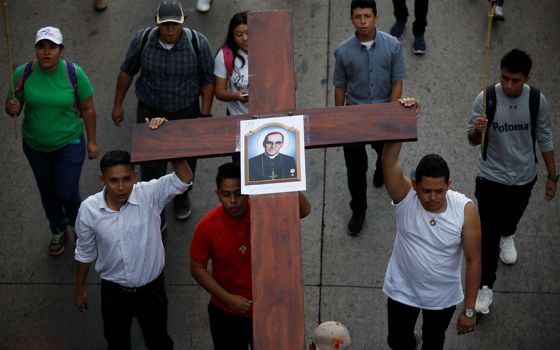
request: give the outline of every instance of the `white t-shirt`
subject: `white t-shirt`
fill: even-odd
[[[215,76],[228,79],[228,87],[230,91],[237,92],[240,90],[248,90],[249,82],[248,56],[242,49],[238,49],[237,54],[243,57],[245,61],[244,64],[239,57],[235,56],[233,70],[231,77],[228,77],[224,61],[223,51],[221,48],[215,58],[214,73]],[[248,103],[243,103],[239,101],[232,101],[228,103],[228,110],[231,115],[248,114]]]
[[[446,193],[447,205],[446,211],[442,213],[431,213],[423,208],[415,191],[412,188],[403,201],[395,205],[395,209],[397,232],[391,257],[386,272],[383,289],[384,293],[394,300],[407,305],[424,309],[438,310],[456,305],[463,300],[463,292],[461,282],[461,266],[463,254],[462,238],[461,234],[464,222],[464,209],[466,204],[472,201],[463,194],[450,190]],[[433,226],[429,223],[432,219],[437,223]]]

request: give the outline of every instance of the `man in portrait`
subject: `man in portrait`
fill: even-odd
[[[293,157],[280,153],[280,151],[284,145],[284,134],[278,131],[273,131],[266,135],[263,142],[264,152],[256,156],[249,159],[249,181],[270,181],[282,179],[297,179],[297,168],[295,160]]]

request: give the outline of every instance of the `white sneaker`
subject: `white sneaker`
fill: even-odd
[[[210,10],[211,6],[212,0],[197,0],[196,9],[200,12],[207,12]]]
[[[492,303],[493,293],[492,289],[488,288],[488,286],[483,286],[482,289],[479,289],[476,300],[476,303],[475,308],[477,312],[484,314],[488,314],[489,312],[489,308]]]
[[[495,9],[494,16],[494,20],[499,21],[504,21],[505,19],[505,18],[503,14],[503,10],[502,6],[496,6]]]
[[[500,258],[503,263],[510,265],[516,263],[517,259],[517,254],[513,238],[513,234],[512,236],[502,237],[500,239]]]

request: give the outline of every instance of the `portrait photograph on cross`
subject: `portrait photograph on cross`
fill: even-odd
[[[305,151],[303,123],[304,116],[278,117],[253,120],[240,121],[240,132],[242,168],[242,192],[248,194],[259,194],[298,191],[305,190]]]

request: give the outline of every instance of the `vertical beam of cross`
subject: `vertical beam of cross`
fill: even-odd
[[[299,209],[297,192],[280,194],[251,196],[252,272],[253,276],[254,350],[264,350],[303,349],[305,345],[304,336],[304,313]],[[249,13],[248,24],[251,31],[249,42],[250,59],[249,100],[249,109],[251,114],[267,113],[295,108],[295,79],[293,57],[291,15],[291,11],[272,11],[268,12]]]

